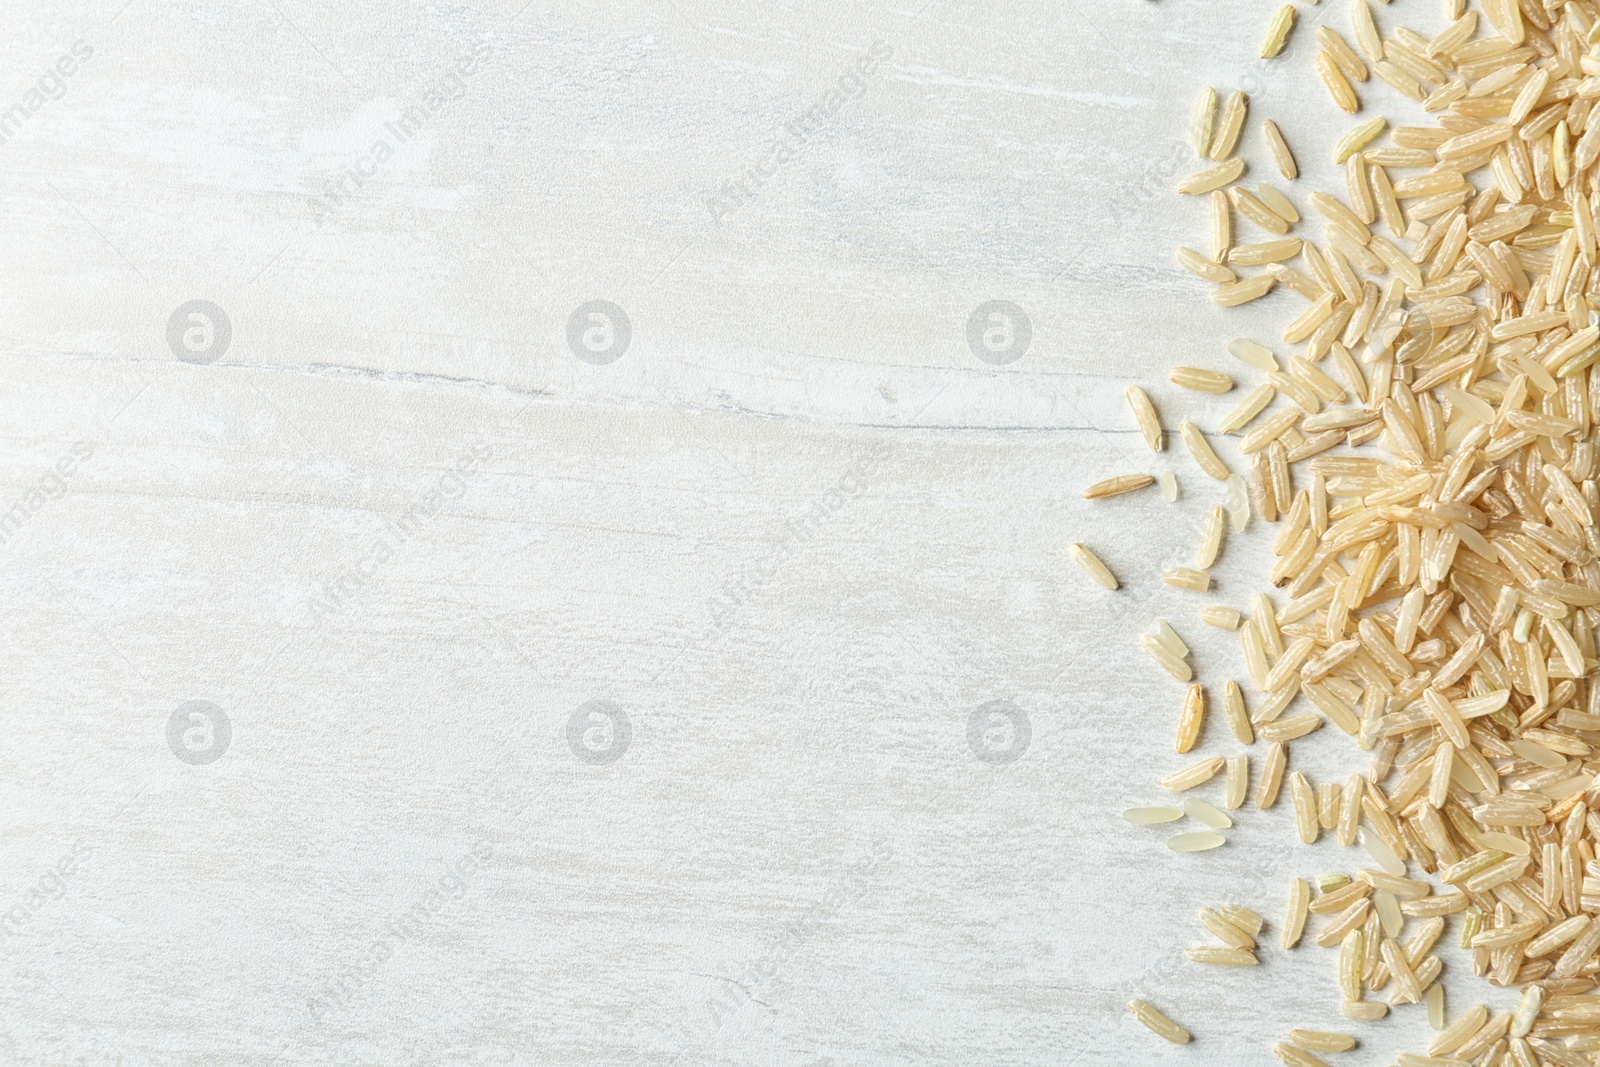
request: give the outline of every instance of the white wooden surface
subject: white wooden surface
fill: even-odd
[[[1199,628],[1199,597],[1162,587],[1159,571],[1190,556],[1205,507],[1223,496],[1181,453],[1145,451],[1120,398],[1128,381],[1146,382],[1168,418],[1214,423],[1236,398],[1182,395],[1162,380],[1174,361],[1227,368],[1230,336],[1274,337],[1294,298],[1223,314],[1171,262],[1175,243],[1203,241],[1203,207],[1169,191],[1192,163],[1183,128],[1198,87],[1247,85],[1257,100],[1246,150],[1267,174],[1256,121],[1278,116],[1307,170],[1293,195],[1338,179],[1322,157],[1341,124],[1310,73],[1311,24],[1346,19],[1340,3],[1308,8],[1283,62],[1252,59],[1273,2],[741,3],[479,0],[447,5],[221,0],[12,0],[0,13],[0,108],[24,105],[0,150],[0,454],[6,739],[0,757],[0,1055],[24,1064],[1255,1064],[1291,1025],[1340,1028],[1331,953],[1266,949],[1259,970],[1205,974],[1182,959],[1199,904],[1238,901],[1265,911],[1274,947],[1289,876],[1349,868],[1358,858],[1294,844],[1290,812],[1244,810],[1227,849],[1180,857],[1117,813],[1158,796],[1182,688],[1143,662],[1136,635],[1158,615],[1178,626],[1215,691],[1241,668],[1232,636]],[[1024,308],[1033,340],[1017,362],[991,366],[967,348],[967,316],[993,298]],[[598,298],[625,309],[632,342],[607,366],[576,359],[565,338],[573,309]],[[176,359],[167,319],[196,298],[224,309],[233,338],[214,363]],[[181,761],[166,734],[175,708],[198,699],[223,710],[232,738],[212,763]],[[1012,700],[1032,731],[1013,763],[980,761],[967,741],[974,709]],[[1176,506],[1151,493],[1088,507],[1077,491],[1111,472],[1173,468],[1184,490]],[[729,211],[707,203],[817,106],[826,116]],[[1231,538],[1215,600],[1245,606],[1268,536]],[[1199,1035],[1188,1049],[1166,1047],[1122,1012],[1134,994],[1158,1001]],[[1420,1007],[1359,1031],[1370,1063],[1421,1043]],[[1348,740],[1326,731],[1295,748],[1313,778],[1365,767]],[[609,735],[577,710],[598,699],[624,712],[632,735],[612,763],[578,758]],[[1063,552],[1077,539],[1097,545],[1127,585],[1114,595],[1089,587]],[[380,163],[387,124],[421,101],[432,113]],[[27,95],[79,41],[93,53],[33,101]],[[1435,7],[1399,0],[1381,14],[1435,30]],[[370,162],[371,176],[335,205],[327,183]],[[1231,755],[1226,728],[1213,721],[1202,751]],[[857,59],[888,54],[856,84]]]

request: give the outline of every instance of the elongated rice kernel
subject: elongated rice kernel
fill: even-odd
[[[1163,450],[1164,444],[1163,433],[1156,410],[1147,393],[1139,386],[1130,386],[1126,392],[1126,397],[1148,446],[1152,451],[1159,452]]]
[[[1136,825],[1151,825],[1175,821],[1183,817],[1184,813],[1181,809],[1167,806],[1129,808],[1123,812],[1123,817],[1130,823]]]
[[[1287,1067],[1330,1067],[1325,1061],[1311,1053],[1286,1042],[1277,1042],[1272,1047],[1273,1054]]]
[[[1234,822],[1222,811],[1202,800],[1191,798],[1184,801],[1183,808],[1185,814],[1213,830],[1219,830],[1231,828]]]
[[[1205,695],[1203,687],[1198,683],[1190,686],[1186,694],[1177,732],[1176,751],[1180,754],[1190,752],[1198,739],[1203,725],[1205,706]]]
[[[1358,1021],[1374,1021],[1384,1018],[1389,1012],[1388,1006],[1380,1002],[1357,1001],[1343,1000],[1340,1007],[1341,1013],[1347,1018]]]
[[[1198,613],[1200,620],[1208,625],[1221,629],[1233,631],[1238,629],[1241,619],[1240,613],[1235,609],[1221,605],[1210,605],[1201,609]]]
[[[1247,796],[1249,777],[1249,757],[1245,753],[1227,758],[1224,805],[1224,809],[1229,811],[1236,810],[1242,806]]]
[[[1349,1051],[1356,1047],[1356,1038],[1349,1033],[1296,1029],[1290,1032],[1289,1037],[1290,1042],[1304,1050],[1317,1053],[1339,1053]]]
[[[1489,1010],[1483,1005],[1477,1005],[1458,1017],[1455,1022],[1443,1027],[1435,1038],[1427,1046],[1427,1054],[1435,1056],[1447,1055],[1457,1050],[1482,1029],[1489,1020]]]
[[[1082,543],[1075,542],[1068,545],[1068,551],[1072,558],[1086,574],[1107,590],[1115,590],[1119,588],[1119,583],[1115,576],[1095,554]]]
[[[1338,977],[1341,992],[1346,1000],[1359,1000],[1362,989],[1362,983],[1364,948],[1364,935],[1362,929],[1350,929],[1344,936],[1340,944],[1338,967]]]
[[[1443,984],[1436,984],[1430,987],[1425,997],[1429,1024],[1433,1030],[1440,1031],[1444,1029],[1446,1021],[1445,990]]]
[[[1352,0],[1350,7],[1353,33],[1358,43],[1367,54],[1369,59],[1375,62],[1383,61],[1385,50],[1370,7],[1365,0]]]
[[[1239,743],[1249,745],[1254,743],[1254,730],[1248,715],[1246,704],[1243,696],[1242,689],[1236,681],[1230,679],[1227,683],[1225,693],[1225,709],[1232,733]]]
[[[1301,221],[1301,215],[1290,200],[1280,191],[1271,185],[1262,182],[1257,191],[1257,197],[1271,211],[1287,223],[1292,224]]]
[[[1320,783],[1316,788],[1319,827],[1324,831],[1334,830],[1338,822],[1342,789],[1337,783]]]
[[[1192,390],[1210,393],[1224,393],[1232,389],[1234,385],[1233,378],[1225,373],[1198,368],[1181,366],[1173,368],[1170,374],[1170,379],[1173,384]]]
[[[1295,180],[1298,175],[1298,165],[1278,125],[1271,119],[1263,121],[1262,127],[1265,139],[1278,170],[1285,180]],[[1266,195],[1262,195],[1262,199],[1267,202],[1269,207],[1276,211],[1278,207],[1269,200]],[[1291,222],[1298,221],[1298,216],[1291,218],[1286,216],[1286,220]],[[1264,192],[1269,187],[1262,187]],[[1271,190],[1275,195],[1277,190]]]
[[[1284,5],[1276,14],[1269,25],[1268,32],[1260,51],[1260,57],[1264,59],[1274,58],[1280,54],[1286,45],[1288,37],[1294,25],[1296,10],[1292,5]]]
[[[1191,143],[1199,157],[1205,158],[1210,148],[1217,120],[1219,100],[1216,90],[1208,85],[1196,100],[1192,108],[1189,127]]]
[[[1379,867],[1387,873],[1397,876],[1404,876],[1406,866],[1381,838],[1378,834],[1367,829],[1362,829],[1359,838],[1360,842]]]
[[[1167,844],[1171,850],[1182,853],[1203,851],[1216,848],[1226,843],[1226,838],[1219,833],[1207,830],[1176,835],[1168,839]]]
[[[1189,567],[1173,567],[1164,572],[1162,578],[1164,583],[1177,588],[1200,592],[1208,591],[1210,587],[1210,575],[1202,570]]]
[[[1220,262],[1226,258],[1233,242],[1232,207],[1230,198],[1225,191],[1218,189],[1209,194],[1210,207],[1209,214],[1210,229],[1209,234],[1211,240],[1210,253],[1213,260]]]
[[[1246,164],[1242,157],[1236,156],[1191,175],[1180,182],[1177,187],[1178,192],[1185,195],[1201,195],[1226,186],[1239,178],[1245,172]]]
[[[1237,211],[1261,228],[1280,237],[1290,234],[1291,224],[1270,208],[1257,196],[1241,186],[1236,185],[1226,190],[1229,200]],[[1292,258],[1299,253],[1302,242],[1297,237],[1283,241],[1281,254],[1265,255],[1262,248],[1257,248],[1254,258],[1240,258],[1241,249],[1233,249],[1229,254],[1229,262],[1252,263],[1264,263],[1279,262]],[[1267,247],[1273,247],[1273,242],[1267,242]]]
[[[1202,908],[1199,913],[1202,926],[1228,948],[1246,951],[1252,951],[1257,947],[1253,935],[1233,923],[1218,909]]]
[[[1236,533],[1243,532],[1248,526],[1250,514],[1249,494],[1243,477],[1235,473],[1230,473],[1227,482],[1227,492],[1224,506],[1229,512],[1232,530]]]
[[[1403,949],[1391,938],[1386,938],[1381,943],[1380,952],[1383,962],[1388,966],[1391,978],[1395,981],[1398,990],[1406,1003],[1414,1003],[1421,999],[1420,983]]]
[[[1365,781],[1360,774],[1353,774],[1348,777],[1343,790],[1340,802],[1339,820],[1336,829],[1337,838],[1341,847],[1349,847],[1355,844],[1359,828],[1359,820],[1361,815],[1360,798],[1364,789]]]
[[[1251,952],[1210,945],[1199,945],[1186,949],[1186,957],[1193,962],[1210,965],[1229,966],[1257,966],[1260,960]]]
[[[1207,514],[1201,540],[1197,548],[1194,566],[1197,570],[1205,571],[1214,565],[1220,552],[1226,524],[1226,514],[1220,506],[1213,506]]]
[[[1147,1001],[1135,998],[1128,1003],[1128,1010],[1143,1025],[1159,1036],[1175,1044],[1188,1044],[1192,1038],[1188,1031]]]
[[[1306,712],[1260,723],[1256,732],[1261,739],[1269,741],[1288,741],[1303,737],[1319,729],[1325,721],[1314,712]],[[1313,812],[1315,815],[1315,806],[1313,801]]]
[[[1333,156],[1336,163],[1342,165],[1352,156],[1374,140],[1387,126],[1387,118],[1378,117],[1356,127],[1348,132],[1336,142]]]
[[[1222,419],[1218,428],[1221,433],[1233,433],[1243,428],[1271,403],[1277,392],[1276,387],[1269,383],[1262,383],[1247,393],[1238,406]]]
[[[1295,878],[1291,884],[1286,917],[1280,941],[1282,946],[1286,950],[1294,948],[1302,937],[1308,914],[1308,906],[1310,902],[1310,887],[1304,878]]]
[[[1211,159],[1221,161],[1229,157],[1236,146],[1245,121],[1248,108],[1248,99],[1243,91],[1234,91],[1228,97],[1222,109],[1212,143],[1208,153]]]
[[[1183,792],[1196,787],[1208,781],[1224,768],[1225,761],[1220,757],[1212,757],[1198,762],[1166,777],[1161,780],[1162,787],[1172,792]]]
[[[1347,113],[1353,114],[1360,109],[1360,101],[1353,88],[1331,53],[1323,51],[1318,54],[1315,63],[1316,69],[1326,89],[1338,107]]]
[[[1536,984],[1530,984],[1524,988],[1520,1002],[1513,1015],[1513,1019],[1508,1032],[1512,1038],[1522,1038],[1528,1034],[1543,1003],[1544,995],[1544,988]]]
[[[1229,343],[1228,350],[1235,358],[1248,365],[1265,371],[1276,372],[1279,368],[1276,358],[1271,350],[1256,342],[1243,338],[1237,338]]]
[[[1276,286],[1276,280],[1272,274],[1263,274],[1228,284],[1220,285],[1208,294],[1211,300],[1219,306],[1228,307],[1239,306],[1267,295]]]
[[[1181,637],[1170,625],[1163,620],[1157,620],[1153,633],[1157,640],[1174,655],[1183,658],[1187,657],[1191,654],[1191,650]]]
[[[1239,447],[1242,454],[1249,455],[1265,451],[1267,447],[1294,427],[1300,421],[1301,413],[1293,408],[1286,408],[1275,413],[1261,423],[1241,440]]]
[[[1280,742],[1274,742],[1268,752],[1257,789],[1256,802],[1258,808],[1265,811],[1274,805],[1280,790],[1287,759],[1287,744]]]
[[[1227,480],[1231,473],[1206,440],[1200,429],[1193,422],[1185,421],[1180,425],[1180,436],[1197,465],[1207,474],[1218,480]]]
[[[1313,788],[1302,772],[1295,772],[1290,777],[1290,793],[1294,806],[1299,837],[1304,844],[1312,844],[1317,841],[1319,830]]]
[[[1264,920],[1262,916],[1251,910],[1238,905],[1223,905],[1216,910],[1231,923],[1254,938],[1259,936],[1264,926]]]
[[[1237,281],[1237,275],[1229,268],[1189,248],[1180,246],[1176,251],[1176,257],[1180,265],[1202,279],[1215,284],[1230,284]]]
[[[1082,495],[1084,499],[1099,499],[1123,494],[1145,488],[1153,484],[1155,480],[1152,476],[1145,474],[1124,474],[1097,482],[1083,491]]]
[[[1389,892],[1375,892],[1372,897],[1375,911],[1378,915],[1384,934],[1389,937],[1397,937],[1401,931],[1404,921],[1397,899]]]
[[[1165,670],[1179,681],[1188,682],[1192,679],[1193,673],[1189,665],[1162,645],[1154,636],[1141,634],[1140,645]]]

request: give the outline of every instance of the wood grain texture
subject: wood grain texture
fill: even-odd
[[[1324,147],[1345,127],[1308,68],[1315,23],[1346,18],[1340,3],[1305,8],[1285,56],[1270,66],[1253,59],[1274,3],[1252,1],[1234,18],[1203,2],[703,4],[486,0],[453,4],[16,0],[0,16],[0,114],[84,41],[92,51],[1,144],[0,471],[8,739],[0,758],[0,1057],[26,1064],[1150,1064],[1259,1062],[1291,1026],[1339,1029],[1332,954],[1267,950],[1257,971],[1212,973],[1183,961],[1200,906],[1242,902],[1267,914],[1272,945],[1291,878],[1360,865],[1356,855],[1294,845],[1292,813],[1244,811],[1224,850],[1175,857],[1161,827],[1125,827],[1121,808],[1159,802],[1183,692],[1137,650],[1138,634],[1160,616],[1181,630],[1214,702],[1242,667],[1233,637],[1196,622],[1202,603],[1247,604],[1269,534],[1231,535],[1210,597],[1164,587],[1160,571],[1187,562],[1220,489],[1178,449],[1149,453],[1121,396],[1141,380],[1167,420],[1213,425],[1239,398],[1184,393],[1164,383],[1172,362],[1244,372],[1223,350],[1240,333],[1270,341],[1297,304],[1287,293],[1223,314],[1171,260],[1175,244],[1203,241],[1204,205],[1171,192],[1194,163],[1183,128],[1195,92],[1256,79],[1245,149],[1259,178],[1270,171],[1258,119],[1278,117],[1301,159],[1297,192],[1339,186]],[[601,367],[574,357],[566,337],[573,310],[596,298],[621,306],[633,330],[623,357]],[[968,317],[990,299],[1020,305],[1033,335],[1020,360],[994,366],[968,349]],[[207,365],[175,359],[166,328],[175,308],[201,298],[225,311],[229,349]],[[185,763],[167,738],[173,711],[198,699],[226,714],[232,739],[213,763]],[[996,700],[1021,710],[1030,736],[1013,762],[983,760],[968,739],[974,712]],[[1116,473],[1172,469],[1183,493],[1081,501],[1082,487]],[[1295,746],[1295,767],[1322,781],[1355,767],[1352,743],[1326,730]],[[1423,1044],[1422,1008],[1356,1030],[1379,1056]],[[1122,1010],[1137,994],[1194,1031],[1195,1046],[1165,1047]],[[1124,581],[1117,594],[1092,586],[1066,556],[1072,540],[1090,543]],[[983,752],[1021,747],[1004,714],[977,721]],[[429,114],[380,162],[373,148],[419,101]],[[1213,715],[1195,755],[1233,755],[1226,724]],[[336,204],[327,185],[354,167],[364,180]],[[856,85],[849,72],[876,47],[889,55]],[[1432,33],[1437,11],[1402,13]]]

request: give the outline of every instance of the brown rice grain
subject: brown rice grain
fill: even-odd
[[[1223,393],[1232,389],[1234,384],[1232,377],[1224,373],[1197,368],[1180,366],[1174,368],[1170,374],[1170,382],[1183,388],[1210,393]]]
[[[1082,493],[1083,499],[1100,499],[1127,493],[1148,487],[1154,483],[1154,477],[1146,474],[1124,474],[1100,481],[1085,489]]]
[[[1210,575],[1203,570],[1183,566],[1167,569],[1162,576],[1162,582],[1173,587],[1198,592],[1205,592],[1209,590],[1211,581]]]
[[[1248,792],[1249,770],[1249,757],[1245,753],[1227,758],[1224,803],[1224,809],[1229,811],[1236,810],[1243,805]]]
[[[1205,473],[1218,480],[1227,480],[1231,473],[1206,440],[1200,429],[1192,422],[1186,421],[1180,424],[1180,436],[1196,463]]]
[[[1269,748],[1257,788],[1256,803],[1258,809],[1265,810],[1273,806],[1277,798],[1286,768],[1288,749],[1286,743],[1276,742]]]
[[[1228,158],[1236,146],[1248,111],[1248,98],[1243,91],[1235,91],[1228,96],[1219,117],[1216,130],[1208,153],[1210,158],[1219,162]]]
[[[1286,1042],[1277,1042],[1272,1047],[1273,1054],[1287,1067],[1330,1067],[1325,1061],[1311,1053]]]
[[[1258,299],[1270,292],[1276,283],[1276,279],[1270,274],[1262,274],[1233,283],[1221,285],[1209,293],[1211,300],[1219,306],[1230,307],[1238,306]]]
[[[1278,125],[1271,118],[1262,122],[1262,130],[1270,152],[1280,173],[1285,180],[1295,180],[1298,175],[1298,165]],[[1297,220],[1291,218],[1286,220],[1292,222]]]
[[[1237,275],[1229,268],[1189,248],[1180,246],[1176,251],[1176,258],[1180,265],[1201,279],[1217,284],[1230,284],[1237,281]]]
[[[1095,554],[1082,543],[1075,542],[1068,545],[1068,553],[1084,572],[1105,589],[1114,590],[1119,589],[1119,583],[1115,576]]]
[[[1295,22],[1296,10],[1292,4],[1286,4],[1277,11],[1269,25],[1268,32],[1260,50],[1260,58],[1265,59],[1274,58],[1282,52]]]
[[[1133,999],[1128,1004],[1128,1010],[1143,1025],[1159,1036],[1175,1044],[1188,1044],[1192,1038],[1189,1032],[1149,1002],[1141,999]]]
[[[1315,63],[1318,73],[1330,96],[1338,107],[1346,113],[1353,114],[1360,110],[1360,100],[1346,76],[1330,53],[1325,50],[1318,54]]]
[[[1235,156],[1189,176],[1179,183],[1177,191],[1186,195],[1199,195],[1219,189],[1231,183],[1243,174],[1246,165],[1243,158]]]
[[[1191,143],[1199,157],[1205,158],[1209,150],[1215,128],[1218,111],[1218,95],[1215,89],[1208,86],[1196,100],[1191,113],[1189,130]]]
[[[1190,961],[1202,964],[1224,966],[1257,966],[1260,960],[1250,952],[1209,945],[1201,945],[1187,948],[1185,954]]]
[[[1159,452],[1164,449],[1164,436],[1157,412],[1148,394],[1139,386],[1130,386],[1126,392],[1126,397],[1147,444],[1152,451]]]
[[[1197,741],[1203,725],[1205,706],[1205,696],[1203,686],[1194,683],[1187,691],[1177,731],[1176,751],[1181,754],[1189,752]]]

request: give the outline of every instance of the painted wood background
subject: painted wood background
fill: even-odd
[[[1237,399],[1181,393],[1164,381],[1176,361],[1249,373],[1225,354],[1229,337],[1275,338],[1295,297],[1222,313],[1172,261],[1174,245],[1204,241],[1204,207],[1171,191],[1195,162],[1184,135],[1190,102],[1204,84],[1253,94],[1245,154],[1268,175],[1258,119],[1277,117],[1302,158],[1292,197],[1339,182],[1326,149],[1344,125],[1310,71],[1314,23],[1347,24],[1342,0],[1308,7],[1282,60],[1253,58],[1275,3],[768,0],[468,0],[445,4],[294,0],[11,0],[0,13],[0,585],[7,608],[0,804],[0,1060],[21,1064],[1099,1065],[1261,1063],[1289,1027],[1340,1028],[1332,952],[1267,948],[1258,970],[1213,972],[1185,962],[1201,904],[1245,903],[1266,913],[1273,947],[1290,876],[1351,868],[1358,857],[1295,844],[1290,812],[1245,809],[1226,849],[1180,857],[1118,812],[1160,800],[1182,688],[1145,662],[1136,637],[1159,616],[1180,629],[1214,691],[1243,669],[1231,635],[1200,628],[1201,603],[1245,604],[1267,556],[1263,529],[1230,538],[1215,597],[1172,591],[1157,576],[1191,555],[1205,509],[1223,495],[1180,451],[1146,451],[1120,398],[1132,380],[1148,385],[1167,419],[1213,424]],[[1080,488],[1113,472],[1176,470],[1183,496],[1084,503]],[[1373,1063],[1422,1042],[1421,1008],[1357,1030]],[[1295,749],[1313,779],[1366,766],[1349,740],[1326,730]],[[1190,1048],[1166,1047],[1123,1013],[1135,994],[1159,1002],[1198,1034]],[[1072,540],[1093,543],[1126,582],[1114,595],[1087,584],[1065,554]],[[1398,0],[1379,14],[1434,33],[1438,6]],[[1201,751],[1232,754],[1226,728],[1213,721]]]

